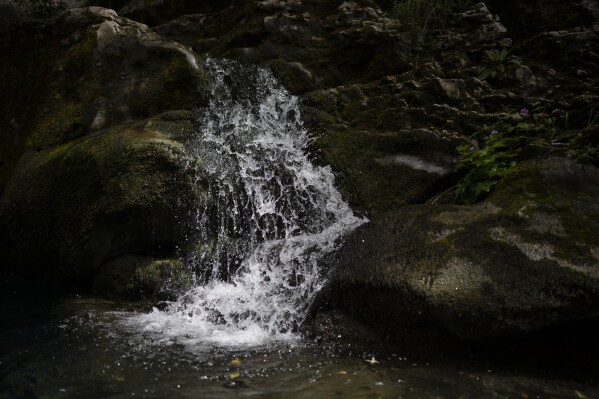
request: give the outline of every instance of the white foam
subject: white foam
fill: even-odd
[[[245,67],[231,61],[217,61],[208,59],[205,66],[216,82],[211,102],[198,119],[199,130],[197,141],[188,146],[195,158],[189,165],[197,165],[198,180],[210,181],[210,196],[215,202],[198,212],[196,223],[202,239],[198,244],[199,254],[190,261],[205,277],[200,284],[170,304],[166,310],[130,316],[123,318],[126,325],[144,330],[155,343],[177,342],[196,347],[208,345],[230,346],[235,345],[252,346],[271,341],[287,341],[296,339],[294,332],[303,321],[315,295],[325,282],[326,274],[321,268],[320,261],[340,244],[338,239],[365,221],[355,217],[334,186],[334,178],[330,168],[311,165],[305,150],[309,137],[301,119],[298,100],[281,87],[269,71],[253,67]]]

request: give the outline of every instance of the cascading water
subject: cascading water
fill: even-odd
[[[364,221],[355,216],[334,187],[334,178],[330,168],[312,165],[304,151],[309,139],[300,115],[298,100],[279,85],[269,71],[232,62],[207,59],[205,67],[215,83],[210,105],[203,110],[197,120],[197,138],[187,146],[192,155],[190,165],[196,171],[198,181],[208,182],[209,202],[198,211],[196,226],[201,238],[191,263],[200,271],[197,286],[161,311],[155,309],[152,313],[128,318],[127,323],[133,323],[157,335],[159,339],[194,344],[258,344],[270,339],[278,340],[293,337],[293,332],[304,319],[312,300],[325,281],[325,274],[319,266],[324,256],[336,249],[342,236]]]

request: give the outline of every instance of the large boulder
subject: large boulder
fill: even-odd
[[[2,254],[8,265],[28,277],[62,282],[72,280],[87,281],[106,260],[125,253],[171,254],[185,233],[184,218],[194,206],[193,175],[183,167],[183,147],[166,132],[159,121],[146,121],[126,127],[120,126],[107,129],[64,144],[38,151],[27,152],[21,158],[3,194],[0,204],[0,221],[2,225]],[[172,122],[172,128],[181,129],[183,121]]]
[[[0,236],[0,251],[5,267],[27,277],[48,281],[89,283],[94,275],[107,261],[131,254],[149,255],[157,258],[174,256],[186,235],[185,217],[200,203],[201,191],[186,163],[185,143],[193,129],[193,109],[204,103],[207,84],[194,54],[181,45],[163,39],[144,25],[118,17],[113,10],[92,7],[71,10],[46,26],[33,26],[37,34],[32,37],[28,26],[11,33],[16,40],[2,47],[0,86],[2,93],[0,117]]]
[[[586,320],[599,317],[599,169],[578,164],[568,158],[548,158],[529,161],[521,165],[517,174],[505,180],[487,201],[471,206],[447,205],[416,205],[379,215],[351,235],[339,253],[339,263],[332,278],[328,293],[329,305],[377,328],[392,333],[399,328],[430,323],[442,327],[463,339],[476,340],[522,334],[570,320]]]

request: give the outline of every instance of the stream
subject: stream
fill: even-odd
[[[135,309],[119,307],[112,303],[99,299],[67,292],[59,288],[11,282],[9,287],[4,280],[0,303],[3,317],[0,323],[0,399],[33,398],[224,398],[242,397],[255,398],[500,398],[599,398],[596,373],[589,371],[582,375],[576,363],[558,364],[557,372],[541,362],[529,366],[486,356],[447,357],[440,353],[415,354],[413,348],[380,344],[367,346],[341,339],[337,345],[306,339],[274,341],[251,346],[243,344],[225,346],[217,344],[192,346],[187,343],[167,343],[152,331],[136,331],[122,324],[122,314],[136,314]],[[373,357],[377,363],[369,364]]]
[[[207,192],[207,201],[190,220],[190,227],[198,238],[195,247],[181,256],[195,276],[194,287],[174,300],[152,307],[118,304],[57,287],[24,283],[9,276],[2,279],[0,335],[0,398],[226,398],[233,397],[278,398],[599,398],[596,378],[591,375],[561,374],[538,365],[532,368],[467,354],[455,358],[427,351],[419,355],[411,346],[355,342],[340,335],[337,343],[301,334],[315,296],[326,283],[330,268],[327,259],[341,244],[344,236],[367,220],[355,216],[334,185],[335,176],[329,167],[313,165],[306,150],[310,137],[303,124],[298,99],[283,89],[268,70],[227,61],[207,59],[204,67],[214,83],[210,105],[197,113],[196,134],[185,143],[189,156],[188,165]]]

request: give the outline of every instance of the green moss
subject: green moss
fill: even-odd
[[[312,151],[319,155],[322,160],[340,174],[338,185],[342,193],[351,205],[363,211],[373,214],[405,205],[411,201],[423,200],[422,193],[433,189],[432,177],[427,173],[423,171],[414,170],[402,164],[380,162],[379,158],[387,156],[399,139],[396,134],[378,133],[374,134],[363,130],[356,130],[341,126],[322,128],[329,131],[320,135],[312,145]],[[413,181],[418,181],[418,186],[413,185]]]
[[[302,94],[314,89],[315,85],[311,77],[303,71],[298,70],[298,67],[291,65],[291,64],[280,59],[269,61],[268,65],[279,80],[287,90],[294,94]]]
[[[134,276],[127,286],[131,298],[138,300],[154,300],[169,299],[191,288],[193,281],[193,277],[191,271],[185,267],[184,263],[177,259],[162,259],[152,261],[136,268]]]
[[[125,254],[109,260],[99,268],[94,277],[92,286],[95,294],[112,299],[133,301],[152,302],[163,300],[172,300],[179,294],[190,289],[193,283],[193,277],[191,271],[181,260],[171,258],[159,259],[129,254]]]
[[[54,277],[66,275],[84,279],[90,274],[95,260],[104,258],[112,248],[131,248],[152,252],[156,248],[172,248],[174,241],[183,239],[185,226],[177,221],[186,219],[182,216],[198,203],[196,186],[180,161],[181,149],[157,130],[145,130],[140,123],[113,127],[101,132],[30,154],[25,158],[5,191],[0,217],[7,227],[5,231],[10,237],[4,237],[18,253],[23,254],[26,248],[36,246],[38,251],[26,256],[29,268],[42,268],[36,271],[43,275],[51,270]],[[44,264],[60,265],[45,268]],[[40,242],[46,243],[40,249]]]
[[[191,66],[184,55],[174,49],[154,49],[152,56],[152,67],[138,71],[131,79],[136,84],[130,89],[129,108],[133,114],[142,117],[158,114],[170,110],[184,109],[191,110],[206,100],[202,96],[202,73]],[[161,80],[156,79],[157,75],[162,76]]]
[[[24,125],[24,150],[38,150],[74,139],[88,133],[83,120],[86,105],[94,101],[101,92],[101,86],[91,71],[92,54],[96,46],[95,35],[86,31],[81,41],[65,50],[57,41],[47,43],[42,54],[22,53],[18,65],[25,70],[25,74],[35,78],[26,84],[31,87],[19,88],[26,92],[30,91],[35,94],[35,100],[31,101],[28,94],[17,99],[21,113],[19,119]],[[54,70],[48,70],[48,65],[54,66]]]
[[[49,112],[41,118],[34,128],[28,135],[25,147],[25,150],[40,149],[80,137],[86,133],[86,129],[83,123],[82,116],[83,113],[81,104],[68,103],[62,105],[52,112]]]

